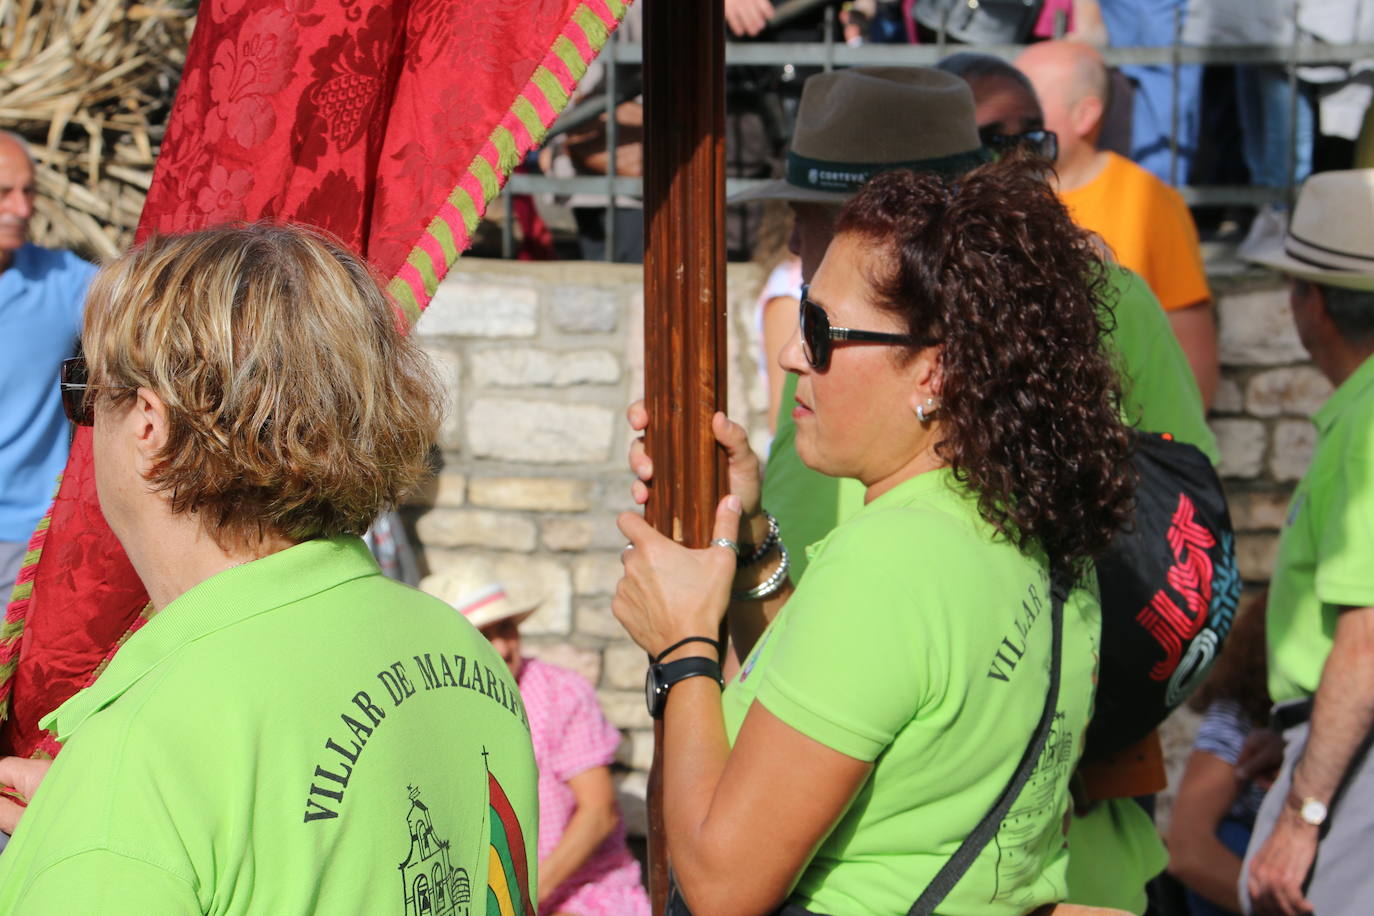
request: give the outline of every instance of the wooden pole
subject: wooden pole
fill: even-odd
[[[646,443],[656,470],[645,515],[656,529],[694,548],[709,542],[716,505],[725,490],[725,466],[710,429],[711,415],[725,405],[724,76],[724,24],[722,0],[691,2],[648,0],[643,5],[644,57],[645,388],[650,420]],[[663,826],[662,781],[663,730],[661,722],[655,724],[655,751],[649,782],[649,882],[654,914],[663,914],[668,890],[668,850]]]

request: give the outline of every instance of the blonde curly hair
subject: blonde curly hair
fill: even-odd
[[[404,333],[401,322],[365,264],[334,239],[310,227],[261,223],[220,227],[182,235],[155,236],[103,268],[93,282],[86,307],[83,344],[93,385],[92,396],[127,404],[139,386],[156,392],[168,409],[169,438],[147,480],[176,513],[195,513],[220,546],[249,543],[272,533],[295,541],[364,532],[380,511],[398,502],[423,476],[442,412],[441,395],[427,357]]]

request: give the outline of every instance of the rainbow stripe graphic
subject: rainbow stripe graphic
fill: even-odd
[[[535,916],[536,911],[531,902],[529,872],[523,833],[513,808],[499,783],[488,771],[490,840],[488,878],[488,913],[503,916]]]

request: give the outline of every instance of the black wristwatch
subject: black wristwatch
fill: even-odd
[[[699,656],[694,656],[664,663],[651,663],[648,668],[645,684],[646,701],[650,715],[656,719],[661,717],[665,708],[669,689],[677,682],[695,676],[710,676],[723,688],[723,680],[720,665],[716,660]]]

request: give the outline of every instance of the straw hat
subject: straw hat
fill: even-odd
[[[1361,290],[1374,290],[1374,169],[1320,172],[1311,176],[1301,188],[1286,235],[1259,246],[1245,257],[1249,260],[1302,279],[1333,286]]]
[[[811,76],[804,84],[786,164],[786,177],[731,196],[730,203],[762,199],[781,199],[798,202],[842,203],[876,173],[900,168],[957,175],[990,160],[977,134],[972,93],[963,79],[936,69],[912,67],[872,67],[840,70]]]
[[[466,561],[455,570],[427,576],[418,584],[421,590],[446,602],[478,628],[509,618],[517,618],[517,623],[532,613],[538,605],[538,600],[513,601],[489,564],[481,560],[473,558]]]

